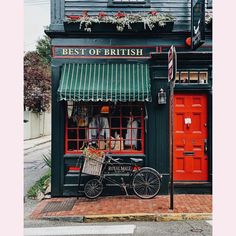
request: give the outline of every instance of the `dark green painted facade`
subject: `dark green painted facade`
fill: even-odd
[[[65,32],[63,26],[63,21],[65,14],[77,14],[85,9],[99,11],[92,6],[92,1],[52,1],[52,18],[50,28],[46,32],[52,39],[52,46],[79,46],[83,45],[92,46],[120,46],[124,45],[137,46],[156,46],[163,51],[158,54],[154,53],[152,59],[137,59],[133,60],[129,59],[78,59],[56,58],[52,58],[52,196],[76,196],[78,193],[78,173],[72,172],[67,172],[67,167],[77,164],[78,155],[64,155],[65,145],[64,141],[65,133],[65,102],[57,102],[57,91],[59,84],[61,74],[61,70],[64,63],[120,62],[141,62],[150,64],[152,102],[146,103],[148,118],[146,122],[145,145],[145,154],[140,156],[144,158],[145,166],[150,166],[158,170],[163,176],[163,182],[160,194],[168,194],[169,170],[169,117],[168,113],[169,109],[168,104],[164,105],[158,105],[156,99],[157,93],[162,87],[168,94],[169,90],[167,80],[167,51],[172,44],[177,48],[178,58],[178,69],[201,69],[208,70],[209,78],[209,83],[205,85],[196,84],[192,85],[176,85],[176,92],[206,93],[208,97],[208,135],[209,177],[207,182],[197,185],[193,183],[188,185],[179,183],[175,185],[175,192],[180,193],[207,193],[211,192],[212,174],[212,61],[211,57],[212,43],[211,31],[206,34],[206,40],[202,47],[197,50],[199,54],[188,55],[191,51],[185,44],[185,39],[190,36],[189,21],[189,4],[184,0],[178,2],[172,1],[151,1],[152,6],[157,7],[161,7],[162,11],[169,9],[182,17],[179,24],[177,23],[172,33],[153,33],[142,35],[135,33],[98,33],[94,32],[90,33],[82,32],[75,33]],[[96,0],[102,10],[110,11],[112,9],[107,7],[107,0]],[[209,52],[207,57],[203,56],[200,52]],[[138,7],[138,11],[147,10]],[[130,158],[126,154],[121,158]],[[117,191],[112,190],[112,192],[120,193],[118,189]],[[175,3],[176,8],[170,8]]]

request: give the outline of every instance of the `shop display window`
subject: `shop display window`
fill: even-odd
[[[99,104],[95,103],[85,103],[68,101],[67,104],[65,137],[65,153],[82,153],[83,149],[88,146],[92,146],[98,149],[113,153],[144,153],[144,103],[124,103],[126,104],[103,103]]]

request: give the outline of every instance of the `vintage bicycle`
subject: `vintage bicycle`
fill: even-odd
[[[127,189],[127,188],[131,188],[135,194],[139,197],[143,199],[149,199],[153,198],[157,195],[159,191],[161,186],[162,176],[159,172],[154,169],[150,167],[140,167],[140,165],[143,160],[140,158],[130,158],[131,163],[126,162],[124,163],[122,159],[118,158],[114,158],[108,153],[103,156],[99,158],[86,158],[81,169],[80,174],[83,173],[90,175],[91,177],[84,185],[84,193],[87,198],[94,199],[98,197],[102,194],[104,187],[109,187],[108,183],[118,186],[125,191],[126,195],[129,195]],[[117,175],[122,177],[117,179]],[[80,186],[80,178],[79,179],[79,188]],[[113,175],[109,175],[112,171]],[[126,177],[126,181],[125,182],[124,177]]]

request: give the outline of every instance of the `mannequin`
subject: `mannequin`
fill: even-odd
[[[110,132],[108,118],[103,115],[103,113],[101,113],[94,116],[89,124],[89,142],[90,144],[95,143],[99,140],[99,144],[98,145],[100,149],[105,149],[105,140],[109,140],[110,136]]]
[[[130,116],[128,120],[127,127],[127,131],[125,141],[125,146],[129,146],[129,148],[131,147],[133,149],[137,149],[137,133],[138,123],[134,118],[131,112],[130,115]]]

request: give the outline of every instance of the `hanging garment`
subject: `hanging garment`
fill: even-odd
[[[91,122],[89,124],[89,140],[93,140],[97,139],[101,137],[101,139],[109,139],[110,137],[110,132],[108,118],[104,117],[96,116],[98,117],[93,117]]]
[[[68,118],[70,119],[72,115],[73,111],[73,105],[74,107],[73,101],[67,101],[67,110]]]
[[[136,149],[137,147],[137,140],[138,122],[135,120],[129,119],[127,126],[127,131],[125,141],[125,145],[128,146],[135,146]]]

